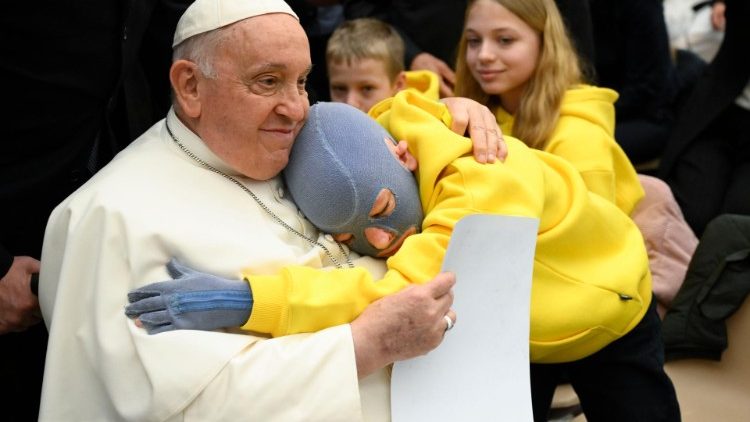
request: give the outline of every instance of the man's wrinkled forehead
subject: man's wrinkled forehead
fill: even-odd
[[[173,41],[173,47],[193,36],[214,30],[251,17],[274,13],[284,13],[299,19],[287,3],[282,0],[196,0],[187,9],[178,22]]]

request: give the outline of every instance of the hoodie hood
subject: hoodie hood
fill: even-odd
[[[560,116],[567,116],[576,117],[587,120],[601,127],[608,133],[613,134],[615,127],[615,111],[614,104],[618,97],[618,95],[614,90],[586,85],[582,85],[576,88],[568,90],[564,96],[562,102],[560,109]]]
[[[608,88],[602,88],[589,85],[581,85],[569,90],[564,94],[560,108],[560,118],[567,117],[572,117],[586,120],[600,127],[607,133],[613,136],[615,127],[615,111],[614,104],[618,97],[617,92]],[[501,107],[495,110],[496,118],[504,134],[513,134],[514,116]]]
[[[418,162],[418,168],[415,172],[419,187],[421,203],[425,214],[431,207],[430,199],[432,199],[438,175],[458,157],[472,155],[472,145],[470,140],[454,133],[450,129],[452,122],[452,118],[447,108],[444,104],[432,100],[415,91],[405,90],[393,97],[376,104],[369,112],[370,116],[376,119],[396,140],[413,139],[412,133],[429,134],[431,140],[428,148],[420,148],[419,143],[408,143],[408,149]],[[435,118],[440,120],[446,125],[440,126],[432,124]],[[391,115],[399,117],[391,120]]]

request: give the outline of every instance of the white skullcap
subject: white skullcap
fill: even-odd
[[[178,22],[175,32],[172,46],[174,47],[190,37],[217,29],[222,27],[248,18],[271,13],[285,13],[299,19],[288,4],[282,0],[195,0],[186,10]]]

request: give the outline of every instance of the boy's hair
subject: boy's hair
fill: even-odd
[[[566,91],[573,86],[585,82],[578,56],[571,42],[558,9],[553,0],[494,0],[514,14],[541,35],[540,52],[537,65],[522,96],[519,108],[516,112],[512,136],[522,140],[532,148],[543,149],[551,133],[557,124],[561,102]],[[499,105],[499,98],[486,94],[471,74],[466,62],[467,41],[465,32],[460,39],[456,68],[456,95],[473,99],[492,108]],[[467,17],[475,0],[471,0],[467,8]]]
[[[326,64],[345,62],[348,66],[356,61],[364,59],[373,59],[384,63],[389,79],[393,82],[404,69],[404,56],[405,48],[403,40],[396,30],[390,25],[375,18],[361,18],[343,22],[332,34],[327,44],[326,53]]]

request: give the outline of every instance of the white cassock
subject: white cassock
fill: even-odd
[[[124,315],[128,291],[152,282],[170,279],[164,266],[173,255],[192,267],[227,277],[238,277],[243,267],[259,274],[276,272],[283,266],[293,264],[321,267],[331,265],[324,252],[277,223],[242,189],[198,164],[173,142],[162,119],[54,210],[48,223],[43,250],[39,295],[44,318],[50,331],[40,417],[42,421],[336,421],[389,420],[389,377],[384,369],[358,383],[350,325],[341,325],[313,334],[301,334],[272,339],[240,333],[181,330],[149,336]],[[256,194],[277,216],[308,237],[326,242],[288,199],[279,178],[261,182],[237,176],[170,112],[167,117],[171,130],[183,145],[209,164],[235,177]],[[330,252],[339,253],[335,244],[327,243]],[[382,263],[377,263],[373,271],[383,271]]]

